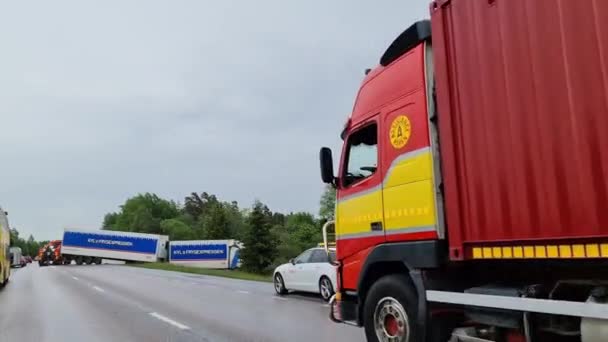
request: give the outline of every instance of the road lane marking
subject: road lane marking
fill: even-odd
[[[79,280],[80,279],[74,276],[71,277],[75,280]]]
[[[239,293],[246,294],[250,294],[250,292],[248,291],[240,290],[236,291]]]
[[[275,297],[271,297],[276,300],[287,301],[288,299],[281,297],[273,296]]]
[[[103,293],[105,292],[105,290],[97,286],[93,286],[92,288],[97,291]]]
[[[159,314],[155,312],[152,312],[148,314],[162,321],[172,325],[182,330],[188,330],[191,329],[187,326],[173,320],[169,318]]]

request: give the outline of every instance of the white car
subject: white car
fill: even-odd
[[[321,295],[324,300],[328,301],[334,293],[336,281],[336,266],[331,262],[335,261],[335,249],[330,249],[329,256],[323,248],[312,248],[305,251],[288,263],[278,266],[275,270],[273,275],[275,291],[280,295],[287,294],[289,290],[317,293]]]

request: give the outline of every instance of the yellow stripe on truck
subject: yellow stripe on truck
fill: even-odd
[[[517,246],[503,246],[499,247],[481,246],[476,246],[471,249],[471,255],[473,259],[537,259],[546,258],[561,259],[584,258],[608,258],[608,244],[565,244],[557,245],[553,244],[551,245]]]
[[[336,236],[340,236],[352,234],[370,233],[370,224],[373,222],[382,222],[382,192],[380,186],[375,189],[361,194],[357,194],[344,200],[338,202],[336,226]]]
[[[385,209],[384,213],[385,221],[385,228],[387,232],[393,229],[403,229],[409,227],[435,226],[436,220],[434,201],[433,186],[431,180],[425,180],[384,189],[384,203]]]
[[[421,181],[431,180],[433,176],[432,165],[432,155],[429,148],[423,148],[418,150],[406,153],[396,159],[391,165],[388,171],[383,185],[385,189],[405,184],[413,183]]]
[[[384,190],[384,207],[385,229],[387,234],[396,233],[408,233],[408,229],[414,231],[423,227],[432,230],[436,225],[435,201],[433,183],[433,167],[431,150],[427,147],[408,152],[396,158],[391,165],[383,184]]]
[[[408,233],[407,229],[418,230],[422,229],[429,230],[436,226],[436,213],[434,191],[433,187],[432,156],[430,149],[427,147],[408,152],[396,158],[390,166],[382,184],[372,188],[339,200],[337,204],[336,237],[340,238],[362,236],[366,234],[382,234],[381,231],[372,232],[369,225],[373,222],[382,222],[383,229],[387,234],[394,233]]]

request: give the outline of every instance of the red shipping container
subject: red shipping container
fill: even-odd
[[[608,242],[608,1],[596,0],[561,1],[557,0],[438,0],[431,8],[441,149],[450,255],[453,260],[468,258],[472,246],[553,243],[577,241]]]

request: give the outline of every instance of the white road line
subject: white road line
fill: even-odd
[[[80,279],[74,276],[71,277],[75,280],[79,280]]]
[[[217,288],[218,286],[211,284],[204,283],[198,282],[191,282],[192,285],[195,285],[208,288]]]
[[[182,330],[188,330],[191,329],[187,326],[173,320],[169,318],[159,314],[155,312],[150,312],[149,315],[158,319],[162,321],[172,325]]]
[[[275,297],[271,297],[276,300],[287,301],[288,299],[282,297],[274,296]]]
[[[97,286],[93,286],[92,288],[97,291],[103,293],[105,292],[105,290]]]
[[[250,292],[248,291],[240,290],[236,291],[239,293],[246,294],[250,294]]]

